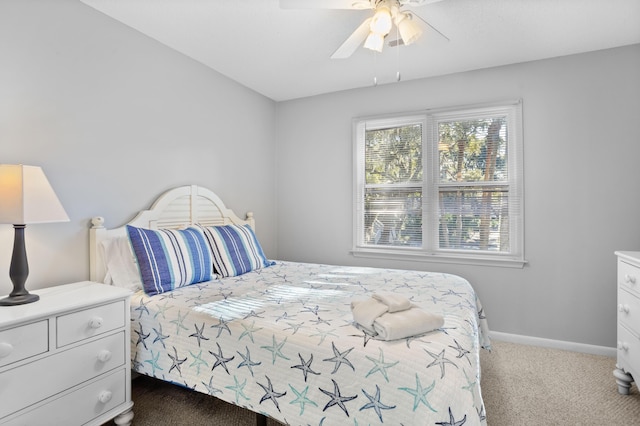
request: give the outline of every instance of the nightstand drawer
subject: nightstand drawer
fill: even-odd
[[[618,320],[636,335],[640,337],[640,298],[637,297],[629,292],[621,289],[618,294]]]
[[[619,285],[623,288],[627,289],[637,294],[640,293],[640,268],[620,260],[619,264],[618,277]]]
[[[48,320],[37,322],[12,328],[4,331],[0,331],[0,367],[49,351],[48,336]]]
[[[116,372],[88,385],[78,389],[24,414],[8,422],[7,425],[18,426],[76,425],[84,424],[106,412],[125,402],[125,371],[122,369]]]
[[[57,347],[62,347],[124,326],[125,313],[124,315],[125,301],[119,301],[109,304],[95,307],[57,317]]]
[[[22,408],[27,407],[55,394],[63,391],[122,365],[125,365],[126,357],[130,354],[125,354],[125,332],[123,331],[65,351],[59,351],[53,355],[28,364],[23,365],[19,368],[10,369],[0,374],[0,419]]]

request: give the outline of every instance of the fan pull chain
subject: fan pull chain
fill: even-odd
[[[401,81],[400,64],[400,49],[401,45],[397,44],[399,45],[396,45],[396,54],[397,66],[396,81],[399,82]],[[396,40],[400,40],[399,29],[397,25],[396,26]]]
[[[377,55],[375,51],[372,51],[373,59],[373,67],[374,71],[373,84],[374,87],[377,86],[378,82],[377,81]]]

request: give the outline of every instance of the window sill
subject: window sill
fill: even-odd
[[[453,264],[484,266],[511,268],[523,268],[527,261],[523,259],[497,255],[495,256],[458,254],[459,253],[440,253],[436,254],[423,252],[414,250],[398,250],[362,248],[357,248],[350,251],[354,257],[373,258],[395,260]]]

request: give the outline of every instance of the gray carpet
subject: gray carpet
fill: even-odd
[[[488,424],[492,426],[536,425],[640,425],[640,394],[636,385],[632,385],[631,394],[626,396],[619,394],[612,372],[615,368],[615,358],[493,341],[493,352],[481,354],[481,366],[482,372],[481,385],[486,408]]]
[[[481,383],[489,426],[550,425],[640,425],[640,394],[636,385],[632,386],[630,396],[619,395],[612,372],[615,367],[615,359],[607,357],[494,341],[493,352],[481,351],[482,376]],[[238,407],[199,393],[193,392],[146,377],[142,376],[133,381],[134,426],[186,425],[239,426],[255,424],[255,415]],[[270,419],[267,426],[277,426],[280,424]]]

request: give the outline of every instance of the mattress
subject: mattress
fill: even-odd
[[[487,322],[480,302],[470,283],[459,276],[439,273],[325,265],[277,261],[275,265],[238,276],[201,283],[153,296],[138,292],[132,297],[132,367],[135,371],[202,392],[273,418],[285,424],[372,425],[385,423],[410,425],[443,424],[486,425],[486,419],[480,384],[479,349],[489,347]],[[442,315],[445,321],[443,327],[425,334],[394,341],[379,340],[355,326],[350,307],[351,301],[365,298],[382,291],[403,295],[422,310]]]

